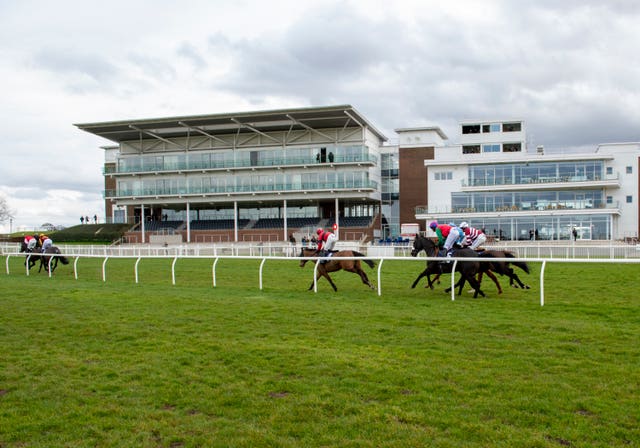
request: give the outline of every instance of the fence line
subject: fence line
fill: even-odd
[[[176,285],[175,272],[175,266],[178,259],[213,259],[212,270],[212,285],[216,288],[216,267],[219,259],[238,259],[261,260],[259,271],[259,289],[263,290],[263,268],[267,260],[292,261],[290,257],[272,256],[202,256],[156,255],[154,256],[137,256],[134,268],[135,283],[139,282],[138,265],[142,259],[173,259],[171,267],[172,284]],[[564,259],[532,258],[483,258],[479,257],[472,260],[476,262],[516,262],[541,263],[540,280],[540,305],[544,307],[544,271],[547,263],[594,263],[617,264],[640,264],[640,259],[618,259],[568,258]],[[102,281],[107,282],[106,269],[107,261],[112,258],[121,259],[127,259],[136,258],[132,256],[122,256],[75,254],[50,254],[48,274],[52,278],[51,265],[54,257],[60,257],[75,258],[73,265],[75,279],[78,279],[77,263],[80,258],[103,258],[102,267]],[[385,260],[390,260],[416,262],[443,261],[442,257],[372,257],[367,256],[366,258],[378,261],[377,272],[377,290],[378,296],[382,296],[382,278],[381,274],[382,266]],[[455,301],[455,269],[458,262],[470,261],[468,258],[451,257],[450,260],[454,262],[451,278],[451,300]],[[6,274],[10,275],[9,262],[10,256],[25,257],[25,253],[14,252],[2,254],[6,257]],[[317,270],[320,263],[314,263],[313,280],[314,290],[317,294]],[[297,260],[318,261],[319,257],[296,257]],[[362,257],[339,257],[344,260],[362,260]],[[30,275],[28,261],[25,265],[26,276]]]

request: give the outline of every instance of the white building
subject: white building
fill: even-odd
[[[416,209],[416,218],[425,223],[431,220],[459,223],[464,220],[498,239],[569,239],[575,227],[579,239],[613,239],[634,238],[638,237],[638,174],[640,155],[640,143],[601,144],[593,153],[568,154],[547,152],[542,146],[528,152],[526,145],[526,132],[523,120],[495,121],[478,121],[461,122],[461,143],[451,146],[443,145],[435,148],[433,159],[424,160],[428,181],[428,204]]]

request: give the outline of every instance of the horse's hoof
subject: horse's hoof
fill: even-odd
[[[526,285],[525,284],[524,289],[530,289],[532,288],[528,285]]]

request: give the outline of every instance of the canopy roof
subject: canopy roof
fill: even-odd
[[[183,137],[194,132],[212,136],[239,132],[244,133],[255,132],[262,133],[292,130],[338,128],[358,126],[367,128],[383,141],[388,139],[350,105],[333,106],[232,113],[129,120],[106,122],[74,124],[80,129],[118,143],[140,139],[143,134],[159,138],[168,138]]]

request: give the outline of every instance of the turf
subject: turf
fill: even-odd
[[[333,273],[337,294],[321,279],[317,294],[307,290],[312,274],[310,265],[301,270],[295,260],[266,261],[262,291],[258,286],[259,260],[220,260],[216,268],[217,287],[212,287],[212,260],[179,260],[176,264],[176,285],[171,285],[171,259],[141,260],[137,285],[134,280],[134,259],[109,259],[106,282],[102,281],[102,259],[80,259],[76,281],[71,266],[59,266],[52,279],[34,272],[27,278],[21,259],[11,258],[10,275],[0,274],[0,447],[107,446],[180,447],[213,446],[227,447],[296,446],[387,447],[428,446],[457,447],[516,446],[541,447],[637,446],[640,442],[640,300],[637,296],[638,265],[548,264],[545,273],[545,307],[539,305],[539,265],[533,265],[531,275],[521,274],[532,290],[506,289],[500,297],[491,282],[483,282],[488,298],[474,300],[466,292],[453,303],[440,284],[435,291],[409,287],[424,265],[419,262],[385,261],[382,269],[383,295],[367,289],[355,274]],[[375,271],[365,268],[376,284]]]

